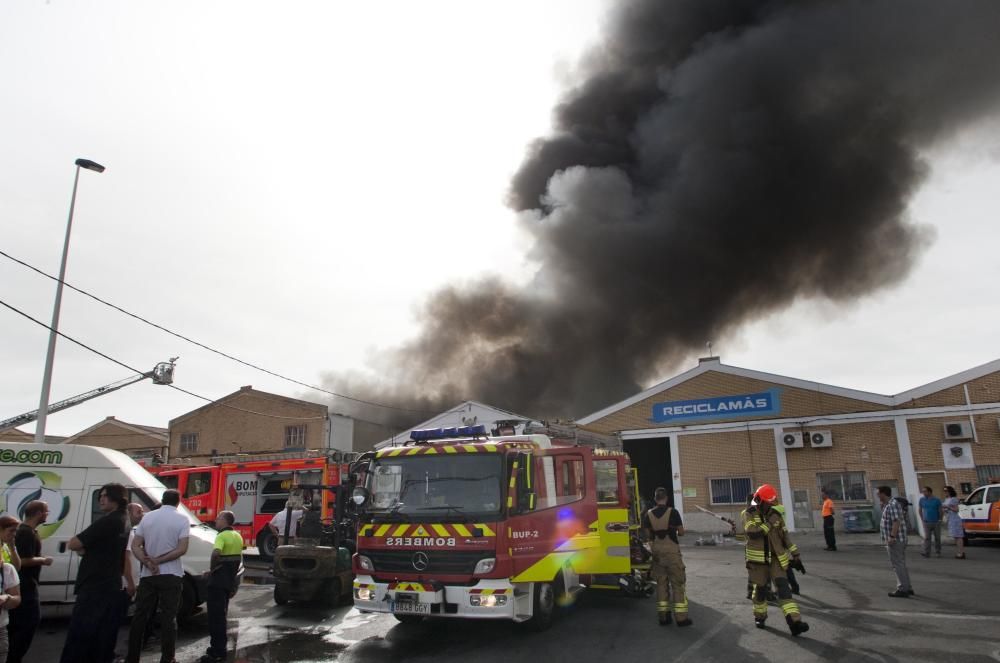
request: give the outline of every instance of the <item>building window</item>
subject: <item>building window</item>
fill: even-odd
[[[198,447],[198,433],[183,433],[180,438],[180,453],[183,454],[197,451]]]
[[[732,477],[728,478],[709,479],[710,485],[711,503],[718,505],[729,505],[746,504],[747,498],[753,491],[751,477]]]
[[[286,426],[285,431],[285,448],[304,448],[306,443],[306,425],[302,425]]]
[[[976,466],[978,484],[981,485],[996,483],[1000,482],[1000,465],[991,464],[993,465],[980,465]]]
[[[867,497],[865,474],[861,472],[843,472],[841,473],[820,473],[818,477],[821,489],[829,494],[832,499],[838,501],[865,501]]]

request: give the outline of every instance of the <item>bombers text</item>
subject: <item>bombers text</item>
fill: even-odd
[[[416,546],[441,547],[456,546],[456,539],[453,537],[391,537],[385,538],[385,546]]]

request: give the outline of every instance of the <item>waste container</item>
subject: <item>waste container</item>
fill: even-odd
[[[841,507],[841,513],[845,531],[850,532],[874,532],[878,531],[878,525],[875,519],[873,505],[857,505],[859,506]]]

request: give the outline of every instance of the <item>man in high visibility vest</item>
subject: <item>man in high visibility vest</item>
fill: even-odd
[[[672,608],[677,627],[691,626],[693,622],[688,615],[688,604],[686,596],[686,573],[677,537],[685,532],[680,514],[668,505],[668,491],[660,486],[654,493],[655,506],[644,514],[642,526],[646,531],[652,554],[651,574],[656,582],[657,606],[658,617],[660,625],[670,625]]]
[[[797,636],[809,629],[808,624],[801,620],[799,608],[793,598],[786,571],[790,566],[802,569],[798,550],[790,540],[781,514],[772,507],[777,500],[777,492],[770,484],[763,484],[755,491],[751,505],[744,513],[744,528],[747,538],[745,553],[750,582],[753,584],[753,612],[755,624],[758,628],[765,628],[767,616],[766,592],[772,580],[776,586],[778,602],[793,636]]]
[[[225,663],[227,656],[227,617],[229,600],[236,594],[241,580],[243,540],[241,535],[231,528],[236,519],[232,511],[219,511],[216,523],[218,531],[211,556],[207,595],[207,607],[210,638],[210,645],[205,655],[200,658],[198,663]]]

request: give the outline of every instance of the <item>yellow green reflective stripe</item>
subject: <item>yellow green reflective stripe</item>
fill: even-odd
[[[392,525],[384,524],[379,526],[374,535],[377,536],[384,536],[388,532]],[[374,528],[374,525],[370,526]]]
[[[451,533],[444,526],[440,524],[432,524],[431,527],[439,536],[446,537],[450,536]]]
[[[409,526],[404,524],[405,525],[402,525],[398,526],[393,534],[393,536],[402,536],[407,530]]]
[[[793,601],[781,601],[780,606],[784,615],[800,614],[799,606]]]
[[[485,524],[478,524],[478,523],[474,525],[475,528],[479,528],[485,536],[496,536],[495,532],[491,528]]]
[[[462,524],[454,524],[452,525],[459,534],[461,536],[468,537],[472,535],[467,528]]]

